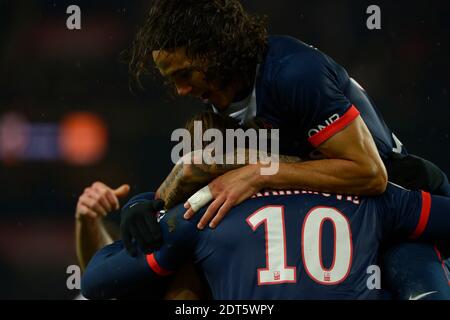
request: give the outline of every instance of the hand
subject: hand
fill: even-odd
[[[208,223],[211,228],[215,228],[220,222],[232,207],[236,206],[256,193],[262,188],[260,184],[259,175],[260,177],[260,167],[257,165],[247,165],[247,166],[234,170],[228,172],[212,181],[208,186],[214,199],[199,222],[197,226],[199,229],[203,229]],[[188,201],[187,202],[183,205],[187,210],[184,216],[185,219],[190,219],[195,213]]]
[[[101,182],[96,182],[84,190],[83,194],[79,197],[76,209],[75,217],[78,219],[86,218],[99,219],[106,216],[111,212],[120,208],[119,198],[123,198],[129,193],[130,187],[129,185],[125,184],[116,189],[113,189]]]
[[[164,208],[164,201],[159,199],[157,200],[144,200],[130,204],[122,209],[121,216],[121,222],[120,226],[122,238],[125,248],[131,256],[137,256],[137,251],[132,239],[134,238],[143,252],[150,253],[159,248],[162,244],[163,239],[161,230],[158,222],[157,221],[156,213]]]

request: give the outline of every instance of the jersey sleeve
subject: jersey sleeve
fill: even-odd
[[[91,299],[112,299],[129,298],[134,296],[147,297],[159,294],[156,293],[164,288],[164,280],[154,273],[148,265],[145,254],[139,251],[137,257],[131,257],[125,249],[121,240],[116,242],[103,248],[96,253],[87,266],[81,280],[81,291],[84,297]]]
[[[275,78],[276,98],[281,105],[294,117],[300,130],[306,132],[308,141],[313,147],[317,147],[350,124],[360,113],[344,94],[341,88],[343,84],[348,82],[348,76],[345,70],[340,68],[327,57],[317,51],[312,51],[307,54],[292,55],[280,68]]]
[[[450,198],[432,195],[424,191],[410,191],[394,185],[390,183],[387,190],[383,196],[385,209],[383,215],[383,223],[387,232],[400,236],[414,240],[416,239],[430,241],[443,240],[447,241],[450,240]]]
[[[132,204],[147,200],[149,201],[154,200],[155,194],[154,192],[145,192],[147,193],[142,193],[135,196],[130,199],[124,206],[124,208],[127,207],[131,206]]]
[[[407,190],[399,186],[389,183],[386,192],[381,198],[381,202],[382,221],[384,229],[389,235],[393,235],[411,239],[416,239],[420,237],[427,228],[431,210],[431,195],[423,191],[413,191]]]
[[[181,205],[179,205],[172,209],[161,218],[160,223],[163,235],[164,243],[162,247],[155,252],[146,256],[147,263],[154,273],[160,276],[164,276],[169,275],[175,271],[187,258],[193,255],[198,243],[199,231],[196,226],[196,223],[199,217],[191,220],[186,220],[182,217],[186,209]]]
[[[430,195],[424,192],[422,209],[424,208],[417,227],[416,226],[415,234],[413,234],[413,238],[417,238],[427,240],[443,240],[447,241],[450,240],[450,198],[441,196]]]
[[[128,297],[136,292],[158,290],[166,277],[172,274],[185,260],[193,252],[197,239],[198,231],[194,221],[185,220],[182,215],[185,210],[182,205],[171,210],[162,217],[160,222],[163,234],[164,245],[152,254],[145,254],[138,249],[137,257],[131,257],[125,249],[122,241],[118,241],[111,245],[105,247],[95,254],[89,263],[82,278],[82,294],[89,299],[106,299]]]

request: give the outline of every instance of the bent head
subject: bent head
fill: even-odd
[[[178,94],[183,96],[190,95],[212,103],[222,110],[230,104],[237,93],[252,84],[256,66],[262,57],[266,48],[267,34],[265,19],[247,14],[238,0],[154,0],[149,16],[137,35],[132,48],[129,62],[131,77],[139,82],[140,75],[151,70],[151,60],[155,63],[158,71],[174,85]]]
[[[222,109],[229,105],[234,95],[235,81],[223,87],[219,79],[207,79],[208,67],[208,62],[203,59],[193,59],[188,56],[184,47],[171,50],[156,50],[151,53],[155,64],[161,75],[165,78],[167,83],[174,86],[177,94],[180,96],[191,96],[199,99],[206,103],[212,103]]]

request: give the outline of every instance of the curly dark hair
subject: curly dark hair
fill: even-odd
[[[150,73],[154,68],[151,62],[151,53],[155,50],[162,50],[169,51],[177,48],[184,47],[189,58],[193,59],[198,58],[205,59],[208,63],[206,75],[207,79],[219,80],[222,85],[226,85],[234,79],[241,79],[249,83],[253,77],[257,63],[261,61],[267,45],[267,18],[263,16],[252,15],[246,12],[238,0],[154,0],[148,17],[138,33],[128,54],[128,59],[131,84],[137,84],[142,88],[140,80],[141,75]]]

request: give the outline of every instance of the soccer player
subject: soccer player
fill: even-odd
[[[238,0],[185,0],[154,0],[149,16],[139,32],[130,53],[130,72],[139,82],[139,76],[153,69],[150,62],[151,58],[162,75],[175,86],[179,96],[195,96],[211,106],[214,111],[238,119],[243,123],[255,123],[262,127],[280,129],[281,153],[315,161],[282,164],[277,174],[269,177],[260,175],[258,165],[246,166],[218,177],[209,184],[214,200],[199,223],[201,227],[217,225],[231,208],[251,196],[254,190],[296,188],[328,192],[363,195],[379,195],[385,190],[388,179],[409,189],[422,189],[435,194],[450,196],[450,187],[446,175],[432,163],[409,154],[387,125],[364,89],[349,77],[345,69],[324,53],[290,36],[268,36],[264,19],[246,12]],[[189,209],[187,214],[190,218],[194,212]]]
[[[78,262],[83,271],[95,253],[104,247],[111,244],[119,238],[113,224],[105,223],[104,219],[111,213],[116,210],[120,209],[120,200],[128,195],[130,188],[126,183],[115,190],[104,183],[97,181],[90,186],[84,189],[78,200],[75,213],[76,223],[75,239]],[[123,298],[159,298],[163,297],[167,300],[196,300],[206,295],[207,289],[193,268],[191,262],[187,261],[185,265],[180,268],[180,272],[172,277],[171,282],[166,284],[157,295],[151,295],[148,291],[140,292],[135,292],[131,295],[123,296]],[[154,193],[148,192],[132,197],[125,206],[135,202],[143,200],[154,199]]]
[[[450,238],[450,199],[418,191],[408,191],[390,183],[385,193],[376,197],[345,196],[298,190],[272,191],[257,194],[252,198],[233,208],[227,218],[215,229],[198,230],[197,225],[200,215],[191,220],[184,220],[184,206],[179,205],[159,217],[164,237],[164,245],[153,254],[144,254],[141,250],[134,258],[129,255],[120,241],[101,249],[90,262],[82,279],[82,294],[92,299],[118,298],[135,292],[156,292],[165,278],[176,270],[185,259],[193,255],[197,264],[203,271],[209,285],[214,299],[377,299],[386,297],[384,290],[374,287],[370,277],[377,264],[380,245],[386,240],[392,237],[419,239],[426,241]],[[430,285],[411,292],[411,287],[400,288],[411,299],[450,299],[449,279],[436,253],[432,260],[427,258],[420,275],[410,275],[409,281],[414,282],[418,276],[427,277]],[[125,210],[140,211],[154,205],[151,197],[127,204]],[[157,225],[157,217],[152,215],[153,223]]]
[[[153,278],[145,276],[148,268],[145,262],[142,251],[137,254],[134,258],[128,257],[125,251],[121,251],[124,247],[120,241],[114,245],[104,249],[93,259],[84,282],[84,289],[91,298],[121,297],[130,294],[135,290],[139,290],[146,286],[151,285]],[[417,274],[409,274],[406,280],[402,279],[399,280],[392,277],[391,281],[394,285],[390,289],[396,293],[396,297],[409,299],[409,296],[413,298],[425,293],[433,292],[432,299],[445,298],[445,289],[448,285],[442,265],[434,249],[432,250],[433,256],[429,255],[430,251],[417,253],[417,251],[411,250],[406,253],[416,254],[415,260],[420,259],[427,264],[418,264],[417,270]],[[242,209],[248,207],[243,205],[236,208],[236,214],[230,215],[230,222],[227,223],[227,227],[220,226],[215,234],[212,229],[208,229],[201,231],[195,231],[195,227],[191,230],[190,228],[198,223],[198,218],[188,222],[181,219],[180,206],[175,211],[177,215],[166,214],[162,220],[162,224],[165,235],[165,246],[173,248],[173,240],[167,240],[176,235],[177,239],[182,243],[194,246],[200,245],[194,241],[202,241],[203,234],[208,240],[208,249],[211,243],[210,254],[214,251],[213,247],[226,245],[227,241],[232,244],[235,239],[237,241],[234,231],[223,231],[223,228],[228,228],[234,230],[232,226],[236,222],[236,230],[240,230],[240,222],[236,220],[245,220],[240,213]],[[382,232],[389,234],[390,227],[393,230],[401,230],[402,226],[409,225],[408,228],[412,228],[408,217],[402,220],[403,215],[399,213],[385,216],[393,219],[384,221],[388,224],[385,231],[382,230],[382,219],[373,213],[367,215],[370,219],[365,222],[357,219],[349,218],[352,223],[353,242],[358,243],[359,253],[368,252],[368,259],[373,264],[377,263],[378,259],[379,242]],[[305,215],[302,210],[308,210],[302,205],[312,205],[316,202],[306,201],[301,201],[297,199],[299,193],[303,197],[317,197],[317,203],[325,205],[340,203],[344,206],[337,206],[341,211],[349,205],[359,212],[364,212],[368,207],[359,207],[359,204],[366,203],[377,203],[377,201],[369,198],[362,202],[357,198],[353,197],[324,195],[320,198],[318,193],[294,191],[280,192],[276,202],[272,202],[274,198],[268,197],[263,197],[259,193],[260,198],[266,200],[260,205],[279,205],[290,197],[298,200],[292,203],[304,203],[299,205],[299,210],[294,210],[295,205],[289,206],[291,209],[289,216],[298,214],[302,217],[296,217],[286,218],[284,224],[289,225],[291,230],[294,225],[298,227],[299,223],[297,219],[303,219]],[[140,215],[145,217],[147,221],[151,221],[152,225],[152,230],[156,230],[156,222],[150,213],[155,211],[153,193],[136,198],[127,204],[122,214],[126,216],[133,216]],[[165,193],[169,194],[184,193],[190,194],[190,190],[198,188],[195,183],[202,183],[202,178],[211,174],[207,166],[202,164],[194,166],[197,177],[193,178],[191,173],[191,180],[193,181],[190,186],[185,180],[181,184],[169,176],[160,188],[166,188]],[[226,120],[219,116],[209,113],[205,113],[194,118],[193,120],[201,120],[205,125],[203,129],[206,130],[210,127],[214,127],[222,130],[226,127],[233,127],[233,123]],[[385,195],[380,199],[389,199],[388,204],[389,210],[403,209],[407,211],[404,213],[413,213],[410,207],[404,208],[394,206],[395,203],[401,204],[403,200],[410,201],[415,198],[407,199],[398,195],[401,194],[411,194],[413,193],[392,186],[390,191],[401,190],[401,192],[394,192],[394,194]],[[116,268],[116,263],[126,263],[121,259],[125,259],[128,262],[133,261],[143,268],[138,270],[134,268],[130,271],[132,274],[125,273],[121,276],[109,273],[110,268]],[[428,194],[424,193],[423,210],[416,209],[424,213],[420,219],[420,227],[417,227],[414,236],[418,236],[426,224],[428,200],[429,200]],[[392,275],[401,275],[409,269],[404,269],[399,270],[399,266],[394,263],[386,266]],[[229,254],[224,254],[221,250],[225,248],[219,250],[224,256],[220,263],[232,268],[229,262],[233,258],[226,258],[232,253],[235,247],[231,245]],[[376,298],[380,292],[367,290],[365,298]],[[178,254],[174,257],[182,258],[188,253],[191,248],[183,246],[184,253],[180,256]],[[292,233],[288,236],[286,231],[286,237],[293,237],[287,241],[298,245],[298,241],[293,240],[296,234]],[[420,207],[420,193],[416,192],[415,206]],[[272,254],[283,254],[280,248],[272,247]],[[244,251],[248,249],[248,255],[255,250],[243,245],[243,251],[239,254],[244,255]],[[169,274],[163,270],[165,269],[153,264],[158,272],[162,274]],[[337,254],[337,250],[334,254],[329,248],[325,252],[333,257]],[[223,165],[221,170],[231,169],[232,165]],[[174,177],[182,176],[182,171],[175,171]],[[122,264],[117,269],[124,273],[126,269]],[[323,221],[316,221],[316,227],[320,229]],[[328,230],[328,237],[332,238],[333,232],[338,232]],[[246,264],[249,260],[238,259],[241,263]],[[96,278],[99,273],[104,273],[104,277]],[[131,241],[129,236],[124,238],[125,242]],[[220,239],[219,243],[216,243],[210,239]],[[108,277],[114,277],[114,281],[110,282]],[[165,265],[163,261],[163,266],[170,270],[170,266]],[[357,240],[355,234],[360,235],[361,238]],[[322,298],[333,298],[326,295]],[[247,242],[245,237],[240,240]],[[440,225],[445,229],[445,223]],[[215,236],[206,236],[217,234],[219,238]],[[136,224],[133,228],[140,228]],[[383,207],[386,203],[381,201]],[[363,238],[365,233],[368,238]],[[130,275],[133,279],[127,279]],[[437,296],[435,292],[441,292]],[[274,195],[274,192],[267,195]],[[171,187],[174,183],[176,187]],[[283,194],[287,196],[279,197]],[[331,198],[334,202],[329,202]],[[358,222],[353,224],[353,220]],[[120,250],[120,255],[116,255]],[[215,255],[217,260],[219,255]],[[181,185],[182,188],[176,188]],[[321,243],[327,243],[325,240]],[[181,168],[184,166],[176,166]],[[185,228],[182,226],[190,226]],[[330,261],[325,259],[322,261]],[[94,279],[94,283],[90,281]],[[325,263],[321,265],[328,265]],[[244,279],[238,278],[243,281]]]
[[[377,108],[364,89],[350,77],[344,68],[319,50],[289,36],[268,36],[264,19],[246,12],[238,0],[184,0],[155,0],[146,21],[137,35],[130,54],[130,72],[139,83],[139,76],[152,70],[151,58],[161,74],[174,85],[179,96],[196,96],[216,112],[230,116],[246,124],[252,123],[264,128],[280,128],[280,153],[311,160],[297,163],[282,163],[277,174],[270,176],[260,176],[260,165],[245,166],[216,177],[208,186],[214,199],[199,221],[199,227],[216,227],[232,207],[247,199],[257,191],[265,188],[276,189],[298,188],[326,192],[360,195],[379,195],[385,190],[388,180],[410,189],[420,189],[439,195],[450,196],[450,187],[447,176],[436,166],[430,162],[408,153],[403,145],[386,124]],[[194,213],[187,203],[186,218],[192,218]],[[413,262],[399,259],[406,269]],[[163,199],[168,195],[158,191],[157,196]],[[135,232],[130,229],[121,231],[135,236]],[[435,251],[429,246],[430,256]]]

